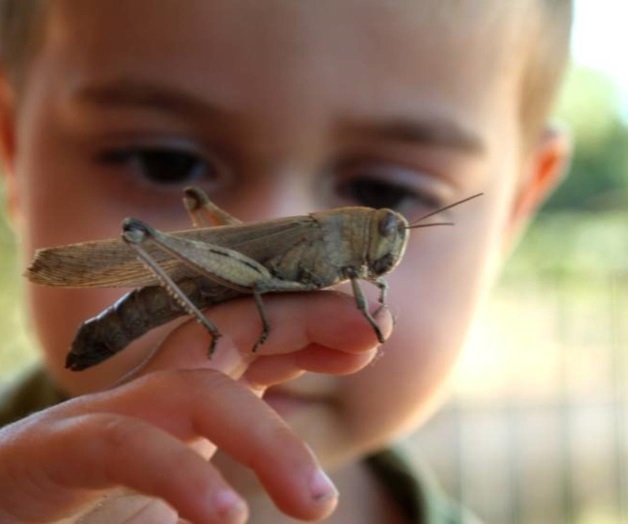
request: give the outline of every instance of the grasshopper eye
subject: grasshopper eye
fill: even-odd
[[[384,274],[390,271],[399,261],[404,251],[407,238],[407,222],[403,216],[389,209],[379,209],[375,213],[371,227],[372,235],[369,243],[368,254],[369,266],[372,274],[376,276]]]
[[[384,216],[381,217],[379,221],[378,227],[380,235],[387,238],[394,236],[399,230],[399,221],[395,215],[391,211],[386,210]]]

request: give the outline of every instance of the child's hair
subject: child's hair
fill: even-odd
[[[534,137],[545,125],[557,95],[569,57],[570,40],[573,17],[573,0],[535,0],[540,8],[534,30],[530,31],[529,40],[531,49],[523,78],[521,108],[521,121],[524,133],[529,137]]]
[[[45,0],[0,0],[0,59],[6,74],[13,85],[21,84],[20,80],[26,66],[35,49],[41,35],[37,30],[44,16],[44,6]]]
[[[524,134],[533,136],[543,127],[550,111],[562,77],[569,55],[569,44],[573,13],[573,0],[531,0],[536,14],[534,22],[530,24],[529,36],[530,54],[526,65],[522,88],[521,121]],[[33,54],[42,36],[43,31],[39,30],[41,23],[45,17],[43,13],[50,0],[0,0],[0,60],[10,81],[19,89],[29,59]],[[514,0],[501,0],[509,3]]]

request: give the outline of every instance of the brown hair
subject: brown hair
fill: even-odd
[[[10,80],[14,85],[20,83],[22,74],[36,44],[39,40],[37,30],[39,23],[43,17],[43,8],[44,0],[0,0],[0,59],[3,67]]]
[[[521,121],[526,135],[534,137],[543,128],[550,113],[560,86],[569,58],[570,37],[573,19],[573,0],[537,0],[537,16],[533,23],[529,36],[529,51],[526,63],[523,70],[521,112]]]
[[[529,29],[529,52],[524,70],[522,86],[521,121],[526,134],[533,137],[543,127],[550,112],[568,60],[570,36],[573,16],[573,0],[533,0],[535,16]],[[0,60],[10,81],[16,86],[20,85],[29,59],[36,48],[43,31],[38,30],[39,24],[43,18],[43,9],[49,2],[45,0],[0,0]],[[509,2],[513,0],[500,0]]]

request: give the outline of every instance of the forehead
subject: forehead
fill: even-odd
[[[60,0],[52,4],[51,34],[67,38],[77,54],[104,53],[116,56],[118,68],[127,54],[130,59],[168,57],[196,59],[198,66],[236,62],[254,66],[251,74],[268,68],[299,69],[303,75],[306,65],[312,77],[319,77],[332,67],[366,68],[370,63],[380,67],[385,63],[390,71],[414,69],[437,75],[445,58],[456,64],[461,72],[472,67],[476,69],[484,63],[483,71],[493,64],[513,63],[513,46],[518,40],[518,12],[526,1],[462,0],[303,0],[189,0],[182,3],[175,0],[126,0],[122,4],[99,0]],[[479,53],[481,61],[473,60]],[[382,76],[388,71],[380,69]]]
[[[400,114],[417,111],[457,111],[469,121],[500,111],[515,114],[523,48],[521,16],[515,16],[526,0],[507,2],[492,0],[360,0],[194,0],[126,0],[123,5],[105,0],[60,0],[50,5],[46,53],[57,60],[58,76],[68,87],[77,88],[85,84],[131,79],[172,85],[211,99],[225,110],[259,115],[267,123],[278,116],[295,118],[309,114],[314,118],[324,118],[327,110],[367,115],[379,106]]]

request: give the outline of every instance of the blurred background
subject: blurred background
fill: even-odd
[[[404,442],[413,456],[430,464],[446,490],[488,522],[511,524],[628,524],[628,64],[625,57],[628,50],[628,2],[624,0],[577,0],[572,56],[573,62],[557,111],[557,119],[570,127],[577,146],[569,177],[549,201],[510,260],[458,368],[453,384],[453,399],[420,432]]]
[[[454,378],[452,399],[420,432],[402,442],[413,458],[428,463],[446,490],[488,522],[510,524],[603,524],[628,523],[628,140],[628,68],[625,56],[628,51],[628,2],[624,0],[577,0],[572,66],[557,111],[557,119],[572,129],[577,149],[569,178],[550,200],[513,255],[475,330]],[[21,298],[21,263],[15,257],[15,241],[2,216],[0,220],[0,383],[37,358],[32,342],[28,338]]]

